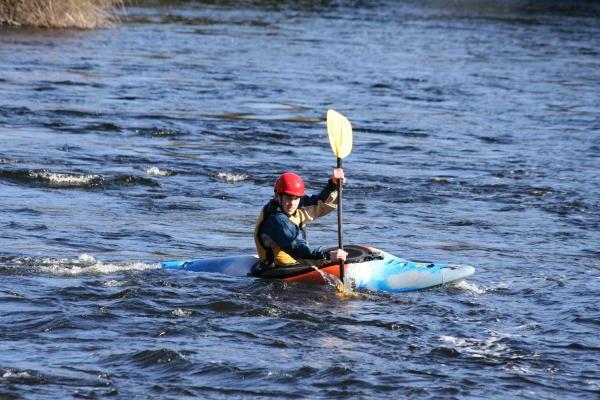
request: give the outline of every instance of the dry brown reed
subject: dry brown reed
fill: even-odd
[[[52,28],[70,28],[89,29],[114,23],[119,20],[114,11],[119,7],[123,7],[123,0],[0,0],[0,25],[7,25]]]

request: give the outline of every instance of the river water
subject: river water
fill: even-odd
[[[245,398],[586,399],[599,398],[600,172],[600,7],[595,2],[441,1],[418,2],[155,2],[128,8],[120,26],[91,31],[1,30],[0,40],[0,399],[86,398]],[[253,221],[271,194],[274,178],[285,169],[303,174],[311,190],[319,190],[335,165],[323,121],[328,107],[340,111],[354,123],[354,148],[344,164],[349,181],[344,194],[344,227],[346,243],[367,244],[399,256],[475,265],[476,274],[463,283],[410,293],[363,293],[341,296],[332,288],[160,270],[160,261],[253,253]],[[312,224],[308,241],[333,247],[337,240],[336,218],[331,215]]]

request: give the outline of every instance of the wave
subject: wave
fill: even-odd
[[[139,185],[145,186],[156,187],[160,185],[157,182],[149,178],[139,176],[129,175],[121,175],[123,176],[118,176],[111,179],[106,182],[106,185],[124,185],[128,186]]]
[[[90,131],[111,132],[121,132],[122,128],[119,126],[113,123],[107,122],[97,122],[99,123],[90,124],[86,126],[83,130],[86,131]]]
[[[84,253],[80,255],[77,259],[66,259],[44,258],[33,257],[5,258],[1,260],[4,265],[2,270],[13,272],[38,272],[60,276],[75,276],[84,274],[101,275],[106,275],[126,271],[140,271],[160,268],[159,264],[151,264],[140,262],[104,262],[97,260],[92,256]]]
[[[167,137],[165,138],[174,137],[188,136],[191,133],[187,131],[181,131],[169,129],[165,129],[153,127],[154,128],[138,128],[134,130],[135,133],[142,136],[157,137]]]
[[[217,180],[228,182],[238,182],[247,180],[251,177],[247,174],[238,174],[227,172],[220,172],[216,173],[210,174],[211,177]]]
[[[474,358],[501,358],[509,356],[512,351],[503,339],[507,336],[494,332],[490,332],[490,336],[484,339],[474,338],[461,338],[445,335],[439,336],[438,340],[448,345],[458,354],[463,353]]]
[[[27,370],[14,368],[2,368],[0,371],[0,385],[4,384],[13,385],[23,385],[27,386],[36,385],[59,385],[69,387],[93,387],[100,390],[109,386],[108,390],[105,394],[109,396],[113,393],[114,389],[110,387],[110,377],[106,374],[92,370],[88,371],[79,369],[73,373],[69,373],[65,370],[56,370],[51,373],[28,369]],[[79,396],[85,398],[88,396]]]
[[[74,187],[90,187],[102,185],[103,180],[102,176],[91,174],[63,173],[58,173],[43,169],[44,170],[0,170],[0,178],[16,181],[36,183],[51,187],[59,187],[63,188]]]
[[[30,109],[26,107],[18,107],[0,106],[0,117],[6,117],[11,118],[15,116],[22,116],[34,114],[34,112]]]
[[[157,182],[151,179],[139,176],[129,175],[116,176],[108,179],[98,174],[58,172],[53,172],[46,169],[36,170],[16,169],[18,170],[0,170],[0,179],[3,179],[19,183],[24,183],[54,188],[89,188],[104,187],[114,185],[122,185],[129,186],[133,185],[152,186],[160,186]]]
[[[155,350],[144,350],[136,352],[130,355],[130,359],[136,363],[144,367],[151,367],[160,364],[166,364],[179,363],[185,365],[189,364],[184,354],[178,351],[169,349],[159,349]]]
[[[159,177],[169,176],[173,175],[173,171],[171,171],[166,169],[162,170],[157,167],[150,167],[145,170],[145,171],[148,175],[155,176],[161,176]]]
[[[463,280],[459,282],[452,284],[453,287],[467,291],[476,294],[483,294],[487,292],[486,288],[484,288],[480,287],[473,283],[468,282]]]
[[[58,173],[53,173],[49,171],[41,171],[37,172],[31,171],[27,174],[33,179],[47,182],[50,186],[63,187],[70,187],[93,186],[101,183],[103,179],[101,176],[92,174],[80,174]]]

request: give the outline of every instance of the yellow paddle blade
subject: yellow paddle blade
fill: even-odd
[[[327,127],[330,144],[335,155],[339,158],[344,158],[351,153],[352,145],[352,128],[348,119],[341,114],[331,109],[327,111]]]

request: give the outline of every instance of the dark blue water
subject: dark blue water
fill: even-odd
[[[95,31],[0,30],[0,399],[83,398],[337,398],[526,399],[599,398],[600,310],[600,8],[593,2],[301,2],[256,2],[242,3],[157,2],[130,8],[122,25]],[[349,182],[344,193],[345,241],[371,245],[402,257],[472,264],[477,275],[458,285],[402,294],[366,293],[342,296],[329,288],[159,270],[161,260],[253,253],[253,223],[279,172],[293,170],[302,174],[312,189],[318,190],[335,164],[323,122],[328,107],[346,114],[354,126],[354,148],[344,163]],[[335,216],[316,221],[308,235],[311,242],[332,246],[338,241]]]

